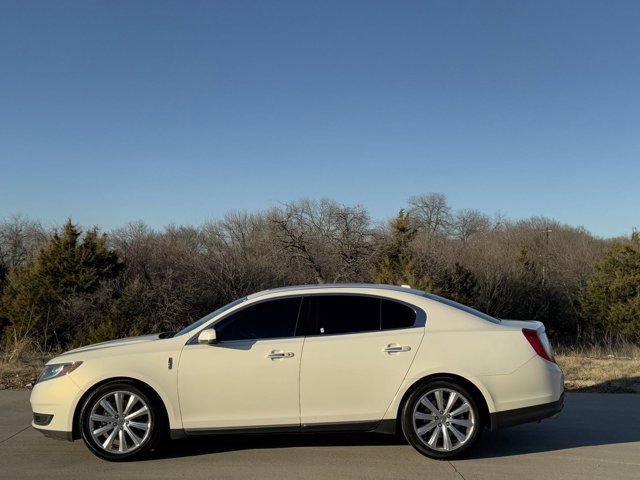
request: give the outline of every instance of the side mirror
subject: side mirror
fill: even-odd
[[[218,343],[217,337],[215,329],[206,329],[201,332],[198,336],[198,344],[204,344],[210,345]]]

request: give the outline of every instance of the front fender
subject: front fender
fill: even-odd
[[[73,401],[72,410],[75,416],[81,407],[81,403],[90,391],[94,389],[99,385],[112,380],[131,380],[142,383],[152,389],[160,398],[165,408],[171,429],[182,429],[182,423],[177,404],[177,381],[174,375],[173,381],[157,381],[144,373],[137,370],[125,369],[115,369],[104,373],[89,375],[74,380],[82,390],[82,394],[77,396]],[[70,422],[70,426],[74,425]]]

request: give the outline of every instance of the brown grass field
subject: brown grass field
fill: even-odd
[[[640,393],[640,348],[631,346],[614,352],[597,348],[559,348],[556,359],[565,374],[565,387],[570,391],[618,393]],[[45,362],[55,354],[40,354],[26,350],[18,354],[0,353],[0,389],[29,389],[34,384]]]
[[[570,391],[610,393],[640,393],[640,357],[618,357],[614,356],[594,357],[579,355],[559,355],[555,358],[565,374],[565,388]]]

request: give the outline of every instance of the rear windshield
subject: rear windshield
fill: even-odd
[[[463,311],[467,313],[482,319],[496,324],[500,323],[500,320],[496,318],[472,308],[448,299],[432,294],[428,293],[424,293],[423,296],[430,299],[449,306]]]

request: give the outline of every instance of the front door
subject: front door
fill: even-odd
[[[184,429],[194,431],[256,427],[267,429],[297,429],[300,424],[299,393],[299,375],[303,338],[294,336],[301,298],[287,298],[259,302],[246,307],[217,322],[215,326],[218,343],[213,345],[187,344],[183,349],[178,368],[178,383],[180,406]]]

